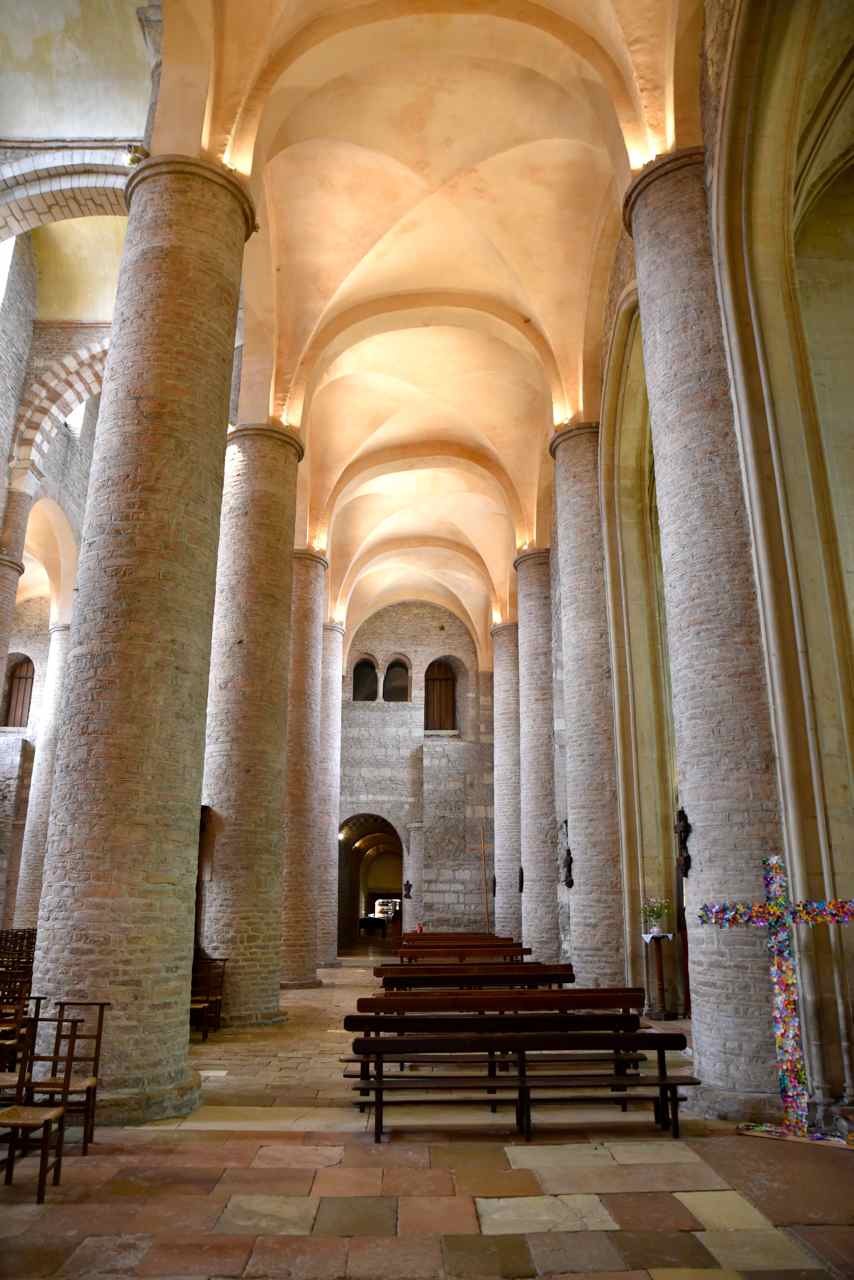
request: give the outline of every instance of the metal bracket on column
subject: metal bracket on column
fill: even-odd
[[[521,895],[524,890],[524,869],[520,864],[519,871],[518,890]]]

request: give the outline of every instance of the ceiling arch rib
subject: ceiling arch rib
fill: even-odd
[[[244,174],[252,171],[255,145],[266,104],[282,76],[310,51],[348,30],[390,22],[402,17],[408,19],[446,17],[491,17],[542,33],[577,56],[604,88],[619,123],[627,150],[635,166],[650,158],[650,143],[639,96],[629,64],[622,67],[602,42],[570,18],[528,0],[375,0],[371,3],[317,16],[298,30],[289,32],[257,71],[247,77],[247,87],[236,113],[233,107],[234,95],[221,91],[214,105],[208,141],[212,152]]]
[[[453,560],[459,560],[481,580],[484,590],[496,612],[500,612],[498,597],[487,566],[481,556],[473,549],[450,539],[426,536],[418,538],[402,538],[385,540],[369,546],[351,565],[344,576],[338,596],[337,612],[346,610],[349,599],[359,579],[369,572],[392,560],[400,561],[406,552],[423,552],[440,551]]]

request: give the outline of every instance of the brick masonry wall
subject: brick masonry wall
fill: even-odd
[[[27,234],[17,239],[13,253],[5,293],[0,304],[0,458],[7,459],[12,443],[13,433],[30,354],[36,305],[36,269],[30,238]]]
[[[422,602],[407,602],[381,609],[358,628],[349,645],[343,685],[340,819],[363,813],[375,813],[393,824],[407,850],[411,824],[423,822],[424,856],[422,894],[424,923],[431,927],[482,928],[484,916],[480,851],[481,824],[487,849],[487,890],[492,888],[492,681],[490,672],[479,672],[474,642],[462,622],[443,608]],[[424,734],[424,673],[436,658],[449,658],[457,670],[458,736]],[[382,703],[382,676],[390,660],[402,657],[410,664],[411,702]],[[371,703],[352,701],[352,672],[357,660],[371,655],[379,669],[379,701]]]
[[[0,732],[0,927],[8,929],[12,925],[22,831],[22,825],[29,771],[27,764],[32,762],[32,748],[26,737],[26,730],[2,728]]]
[[[554,724],[554,779],[558,858],[558,918],[561,961],[572,961],[571,910],[571,892],[564,883],[564,863],[565,841],[563,824],[567,816],[566,797],[566,739],[564,709],[564,684],[563,647],[561,617],[561,595],[559,565],[559,529],[553,512],[550,566],[552,620],[552,660]]]

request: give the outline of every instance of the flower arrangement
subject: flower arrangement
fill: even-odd
[[[641,910],[644,925],[647,932],[661,932],[663,923],[666,919],[671,908],[670,900],[665,898],[647,897],[643,902]]]

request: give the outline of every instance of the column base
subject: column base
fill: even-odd
[[[737,1122],[780,1123],[782,1111],[779,1093],[754,1093],[728,1090],[709,1085],[696,1086],[685,1089],[687,1101],[681,1105],[680,1112],[686,1116]]]
[[[331,969],[343,967],[342,961],[336,958],[332,960],[318,962],[318,969]]]
[[[274,1026],[287,1021],[287,1014],[280,1010],[276,1013],[249,1015],[228,1015],[223,1013],[221,1024],[223,1028],[233,1028],[237,1029],[260,1026]]]
[[[189,1069],[183,1081],[162,1088],[140,1092],[136,1090],[98,1091],[96,1127],[107,1126],[143,1125],[159,1120],[179,1118],[191,1114],[201,1103],[201,1078],[197,1071]]]
[[[291,990],[317,988],[323,987],[323,982],[319,979],[308,979],[280,982],[280,989],[285,990]]]

